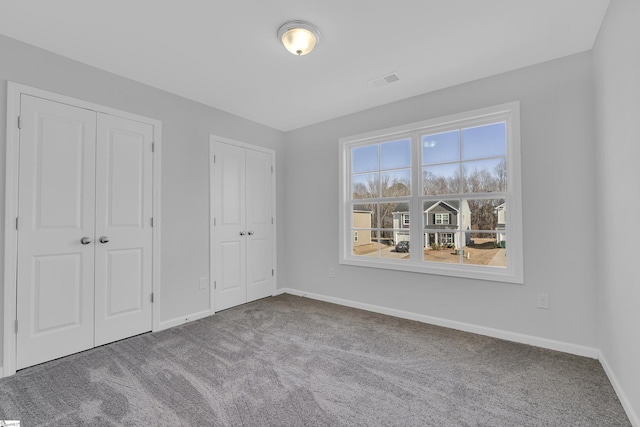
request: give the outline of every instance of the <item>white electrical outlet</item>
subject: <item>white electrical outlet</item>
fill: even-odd
[[[199,277],[199,289],[203,290],[207,288],[207,280],[205,277],[201,277],[200,279]]]
[[[537,307],[543,309],[550,309],[550,297],[548,293],[540,293],[539,295],[538,293],[537,303]]]
[[[335,278],[335,272],[334,268],[330,267],[328,270],[328,277],[331,278]]]

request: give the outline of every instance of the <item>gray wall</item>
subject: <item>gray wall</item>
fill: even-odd
[[[416,97],[286,133],[287,154],[286,173],[287,247],[297,249],[287,253],[288,277],[279,285],[303,291],[375,305],[594,348],[598,346],[596,328],[596,257],[594,193],[595,181],[595,156],[592,63],[591,52],[587,52]],[[522,158],[524,234],[524,285],[519,285],[338,265],[338,138],[506,102],[521,101]],[[537,293],[550,293],[551,310],[536,309]],[[311,228],[315,229],[313,241],[298,239]],[[328,279],[328,267],[335,268],[335,279]],[[559,224],[557,218],[571,219]]]
[[[208,310],[209,290],[199,290],[198,277],[209,277],[209,163],[209,134],[211,133],[276,150],[276,161],[278,165],[284,164],[284,138],[281,132],[230,114],[94,68],[5,37],[0,36],[0,138],[5,142],[7,80],[16,82],[156,119],[162,120],[162,226],[161,233],[162,255],[161,322]],[[278,223],[284,223],[284,167],[277,173]],[[6,141],[0,151],[0,197],[4,200]],[[278,236],[280,261],[281,266],[284,258],[284,227],[280,227]],[[3,245],[0,245],[0,264],[4,260]],[[0,217],[3,225],[4,209],[0,209]],[[285,269],[278,267],[279,274]]]
[[[614,0],[610,4],[594,49],[597,127],[597,183],[598,231],[597,235],[598,277],[599,342],[604,361],[615,378],[620,396],[635,420],[636,425],[640,426],[640,319],[640,271],[637,264],[640,257],[640,247],[635,230],[640,212],[640,50],[638,46],[640,31],[637,20],[640,15],[640,3],[636,0]],[[609,209],[615,204],[622,209]]]

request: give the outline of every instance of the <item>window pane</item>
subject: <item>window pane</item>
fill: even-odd
[[[357,173],[376,171],[379,169],[378,154],[378,144],[367,146],[352,148],[352,162],[351,173]]]
[[[457,248],[456,243],[459,239],[460,233],[457,233],[448,231],[426,230],[424,235],[426,244],[424,250],[424,256],[422,260],[432,262],[460,263],[460,252]]]
[[[381,219],[380,228],[395,229],[403,228],[402,224],[403,222],[403,215],[407,215],[410,211],[409,202],[404,202],[402,203],[380,203],[380,215]]]
[[[497,241],[497,235],[494,233],[469,233],[469,243],[464,248],[463,264],[491,266],[505,268],[507,259],[506,254],[506,243],[504,248]]]
[[[377,205],[373,204],[359,204],[353,206],[352,213],[352,227],[355,229],[364,228],[366,229],[377,228],[377,225],[375,221],[376,216],[375,213]]]
[[[464,200],[441,200],[437,201],[423,201],[423,224],[425,229],[441,230],[450,232],[461,229],[460,227],[468,222],[470,218],[468,203]]]
[[[382,235],[385,236],[389,235],[394,236],[390,239],[384,238],[381,241],[381,257],[386,258],[406,260],[410,260],[410,236],[408,228],[403,230],[382,230]]]
[[[410,169],[400,169],[402,170],[397,170],[381,172],[382,197],[396,197],[407,196],[411,193],[410,189],[411,171]]]
[[[384,143],[380,145],[381,160],[380,165],[381,170],[408,168],[411,166],[411,139],[404,139],[402,140]]]
[[[422,136],[422,164],[425,165],[460,161],[459,130],[448,132]]]
[[[463,179],[464,185],[463,192],[471,193],[472,192],[501,192],[506,191],[506,162],[504,158],[496,158],[477,161],[463,162]]]
[[[352,175],[352,189],[353,199],[362,199],[379,197],[379,173],[369,173],[365,174]]]
[[[506,204],[504,199],[471,199],[467,201],[462,201],[467,203],[470,214],[470,221],[461,228],[464,230],[475,230],[498,231],[499,224],[499,220],[503,221],[500,225],[503,231],[506,226]]]
[[[499,156],[506,156],[506,126],[505,122],[501,122],[487,125],[464,129],[462,131],[462,160],[467,160]]]
[[[378,257],[378,232],[370,230],[358,230],[358,241],[352,243],[352,254],[358,256]]]
[[[449,164],[424,167],[422,172],[423,180],[423,195],[452,194],[459,193],[460,183],[459,177],[460,175],[459,163],[455,163],[453,164]]]

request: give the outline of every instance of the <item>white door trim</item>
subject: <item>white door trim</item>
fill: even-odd
[[[272,195],[271,206],[273,222],[272,235],[272,265],[274,266],[273,285],[273,295],[276,295],[278,274],[277,265],[277,254],[276,250],[277,246],[276,227],[277,223],[276,214],[276,174],[277,172],[275,151],[270,149],[211,134],[209,140],[209,183],[210,209],[209,214],[210,220],[209,225],[210,229],[209,238],[210,261],[209,271],[209,283],[210,297],[209,306],[211,315],[215,313],[214,296],[214,279],[215,275],[214,266],[214,235],[215,231],[213,214],[214,210],[214,174],[213,170],[214,164],[214,145],[216,141],[269,154],[272,160],[273,172],[271,176],[272,182]]]
[[[17,296],[16,292],[17,238],[16,222],[18,206],[18,187],[19,133],[18,122],[20,111],[20,96],[24,94],[120,117],[153,125],[154,130],[153,181],[153,270],[152,275],[154,302],[152,307],[153,331],[159,330],[160,318],[160,259],[161,251],[160,238],[161,220],[160,216],[161,154],[161,122],[153,119],[58,94],[8,81],[7,86],[6,170],[5,196],[4,277],[3,362],[0,377],[12,376],[16,371],[16,339],[15,324],[17,316],[16,308]]]

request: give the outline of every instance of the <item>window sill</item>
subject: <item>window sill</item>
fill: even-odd
[[[428,262],[423,262],[417,263],[410,261],[398,262],[397,260],[376,258],[366,259],[362,257],[347,257],[340,260],[339,263],[345,265],[392,270],[434,275],[465,278],[470,279],[502,282],[516,284],[523,284],[524,281],[522,275],[508,269],[499,267],[451,264]]]

